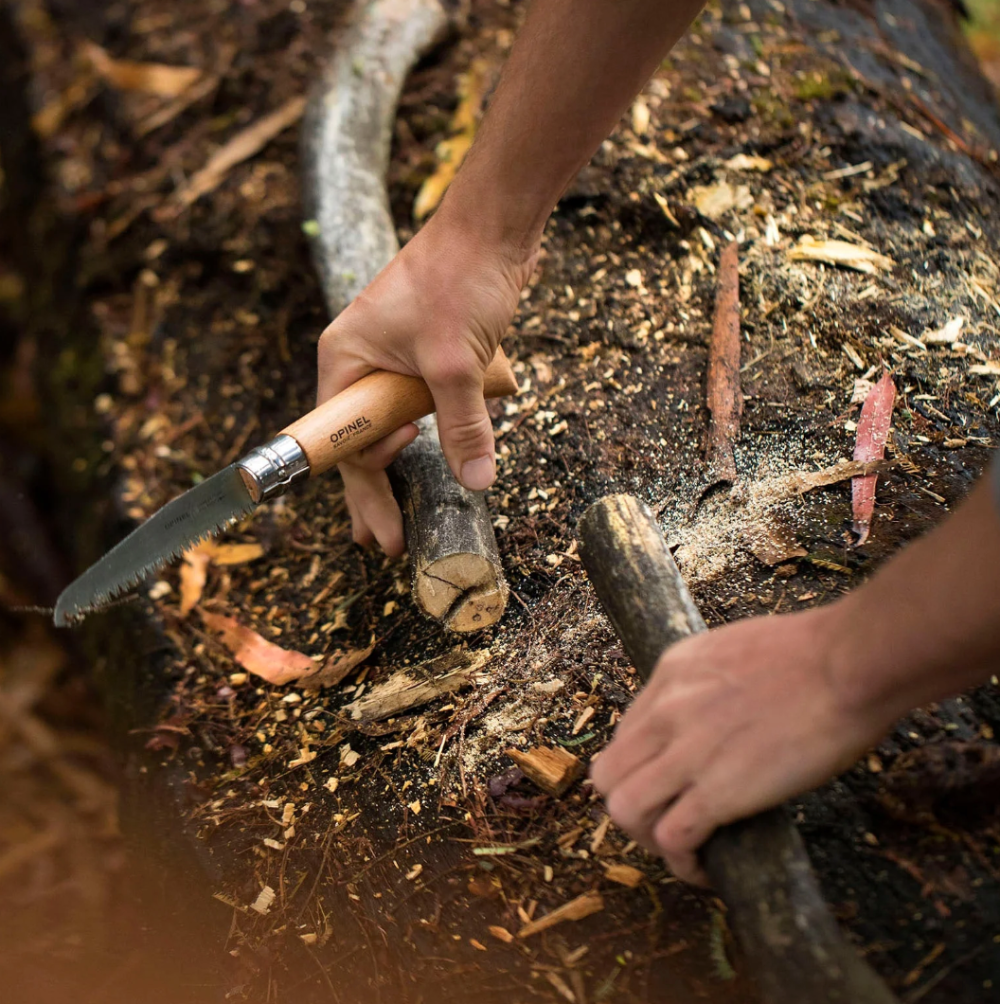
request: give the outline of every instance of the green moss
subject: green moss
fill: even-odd
[[[800,101],[829,100],[852,91],[854,86],[853,78],[846,71],[839,67],[834,67],[824,72],[818,71],[812,71],[807,74],[802,74],[796,84],[794,94]]]

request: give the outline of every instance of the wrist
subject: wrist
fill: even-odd
[[[865,718],[876,721],[885,730],[922,700],[911,685],[919,675],[907,661],[904,646],[893,643],[893,627],[889,613],[866,603],[866,585],[825,607],[825,636],[818,641],[827,645],[830,683],[846,713],[853,718]]]
[[[546,221],[551,211],[551,206],[540,207],[531,205],[534,200],[524,196],[504,197],[498,190],[482,191],[483,186],[462,183],[461,171],[428,226],[434,224],[458,236],[461,241],[487,247],[516,267],[526,268],[529,275],[537,257]]]

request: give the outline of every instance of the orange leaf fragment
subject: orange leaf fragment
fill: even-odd
[[[285,649],[262,637],[257,632],[228,616],[202,611],[201,616],[206,626],[220,634],[222,642],[239,665],[270,683],[280,685],[296,680],[316,670],[316,664],[312,658],[298,651]]]
[[[854,454],[854,460],[866,463],[883,459],[890,426],[896,391],[891,375],[887,372],[870,391],[863,405],[858,424]],[[855,546],[863,545],[868,538],[874,510],[877,473],[852,478],[853,529],[859,538]]]

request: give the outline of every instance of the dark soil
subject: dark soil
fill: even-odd
[[[204,999],[376,1001],[752,1000],[718,902],[677,882],[612,827],[598,840],[604,809],[586,784],[555,800],[511,773],[505,747],[560,743],[585,760],[599,750],[636,689],[635,675],[599,611],[574,549],[574,523],[587,504],[607,491],[631,491],[656,509],[709,623],[823,603],[855,585],[885,556],[938,521],[964,496],[998,440],[998,377],[969,371],[998,355],[1000,191],[994,162],[1000,115],[965,87],[946,47],[924,53],[923,5],[879,6],[882,31],[864,7],[802,2],[708,11],[644,92],[650,125],[630,113],[567,194],[548,225],[542,259],[506,342],[523,390],[495,408],[501,474],[490,498],[513,598],[502,626],[468,646],[493,653],[488,671],[471,690],[361,730],[341,709],[394,670],[455,647],[408,602],[406,565],[352,547],[338,481],[325,478],[261,511],[228,539],[261,543],[266,555],[248,564],[212,568],[198,606],[180,617],[178,569],[167,570],[133,605],[91,620],[81,632],[122,742],[127,771],[125,833],[148,853],[149,876],[172,876],[147,903],[147,924],[192,933],[206,954]],[[73,238],[12,266],[30,279],[45,268],[51,302],[20,328],[48,366],[45,415],[56,496],[65,507],[59,549],[84,566],[114,533],[273,434],[312,404],[315,342],[327,319],[302,230],[296,129],[287,130],[195,204],[177,213],[170,197],[222,141],[311,85],[341,15],[340,5],[137,3],[81,6],[48,20],[36,4],[22,4],[38,106],[63,98],[65,120],[41,145],[48,186],[31,226]],[[998,708],[993,684],[971,697],[917,714],[851,772],[794,807],[830,902],[851,937],[906,1000],[973,1004],[1000,979],[998,821],[988,800]],[[808,551],[768,567],[747,548],[734,490],[706,492],[704,378],[719,245],[740,235],[745,409],[736,462],[745,486],[787,470],[823,468],[852,453],[855,380],[891,367],[900,394],[870,542],[854,548],[847,482],[773,505],[756,515]],[[520,9],[476,2],[406,84],[390,186],[401,237],[413,233],[408,208],[450,126],[458,75],[475,56],[499,66]],[[376,643],[375,654],[342,685],[317,694],[257,684],[204,625],[199,610],[230,614],[284,648],[319,656]],[[118,57],[197,65],[221,76],[216,88],[164,126],[143,132],[160,103],[95,82],[71,107],[72,84],[87,76],[71,55],[85,36]],[[801,235],[868,243],[895,263],[871,276],[787,257]],[[495,936],[597,887],[604,911],[512,945]],[[747,195],[714,219],[699,213],[697,188],[728,184]],[[960,345],[926,348],[912,340],[964,316]],[[627,863],[644,873],[638,889],[608,881],[604,865]],[[766,172],[725,166],[741,152],[773,162]],[[252,909],[264,886],[276,896],[266,914]],[[555,694],[533,686],[563,680]]]

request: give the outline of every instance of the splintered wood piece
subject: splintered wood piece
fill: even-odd
[[[527,777],[543,790],[555,796],[561,796],[584,772],[584,766],[581,760],[563,748],[558,747],[539,747],[523,751],[511,748],[505,750]]]
[[[471,685],[473,675],[489,662],[492,654],[488,651],[474,653],[462,652],[452,653],[424,664],[396,672],[386,681],[377,685],[365,696],[346,705],[344,709],[354,721],[372,722],[391,717],[402,712],[428,703],[443,695],[456,692]]]
[[[825,903],[800,836],[783,809],[774,809],[719,829],[703,848],[703,863],[713,885],[728,905],[730,922],[767,1004],[898,1004],[897,999],[842,935]],[[705,628],[705,624],[688,591],[650,509],[630,495],[612,495],[595,502],[580,519],[581,560],[601,602],[643,682],[649,679],[664,648]]]
[[[707,381],[707,405],[711,414],[707,459],[711,483],[735,481],[737,476],[734,457],[734,444],[739,434],[742,403],[740,384],[740,322],[738,244],[734,241],[724,247],[720,258],[713,330],[710,342]]]
[[[596,890],[583,894],[555,909],[543,916],[524,925],[517,933],[517,937],[523,939],[546,930],[563,922],[580,920],[604,909],[604,902],[602,896]]]
[[[403,512],[406,541],[410,559],[413,597],[423,611],[452,631],[464,633],[485,628],[497,622],[503,614],[509,594],[484,493],[467,491],[456,481],[442,452],[435,417],[429,416],[418,423],[422,434],[406,448],[390,469],[393,486]]]

